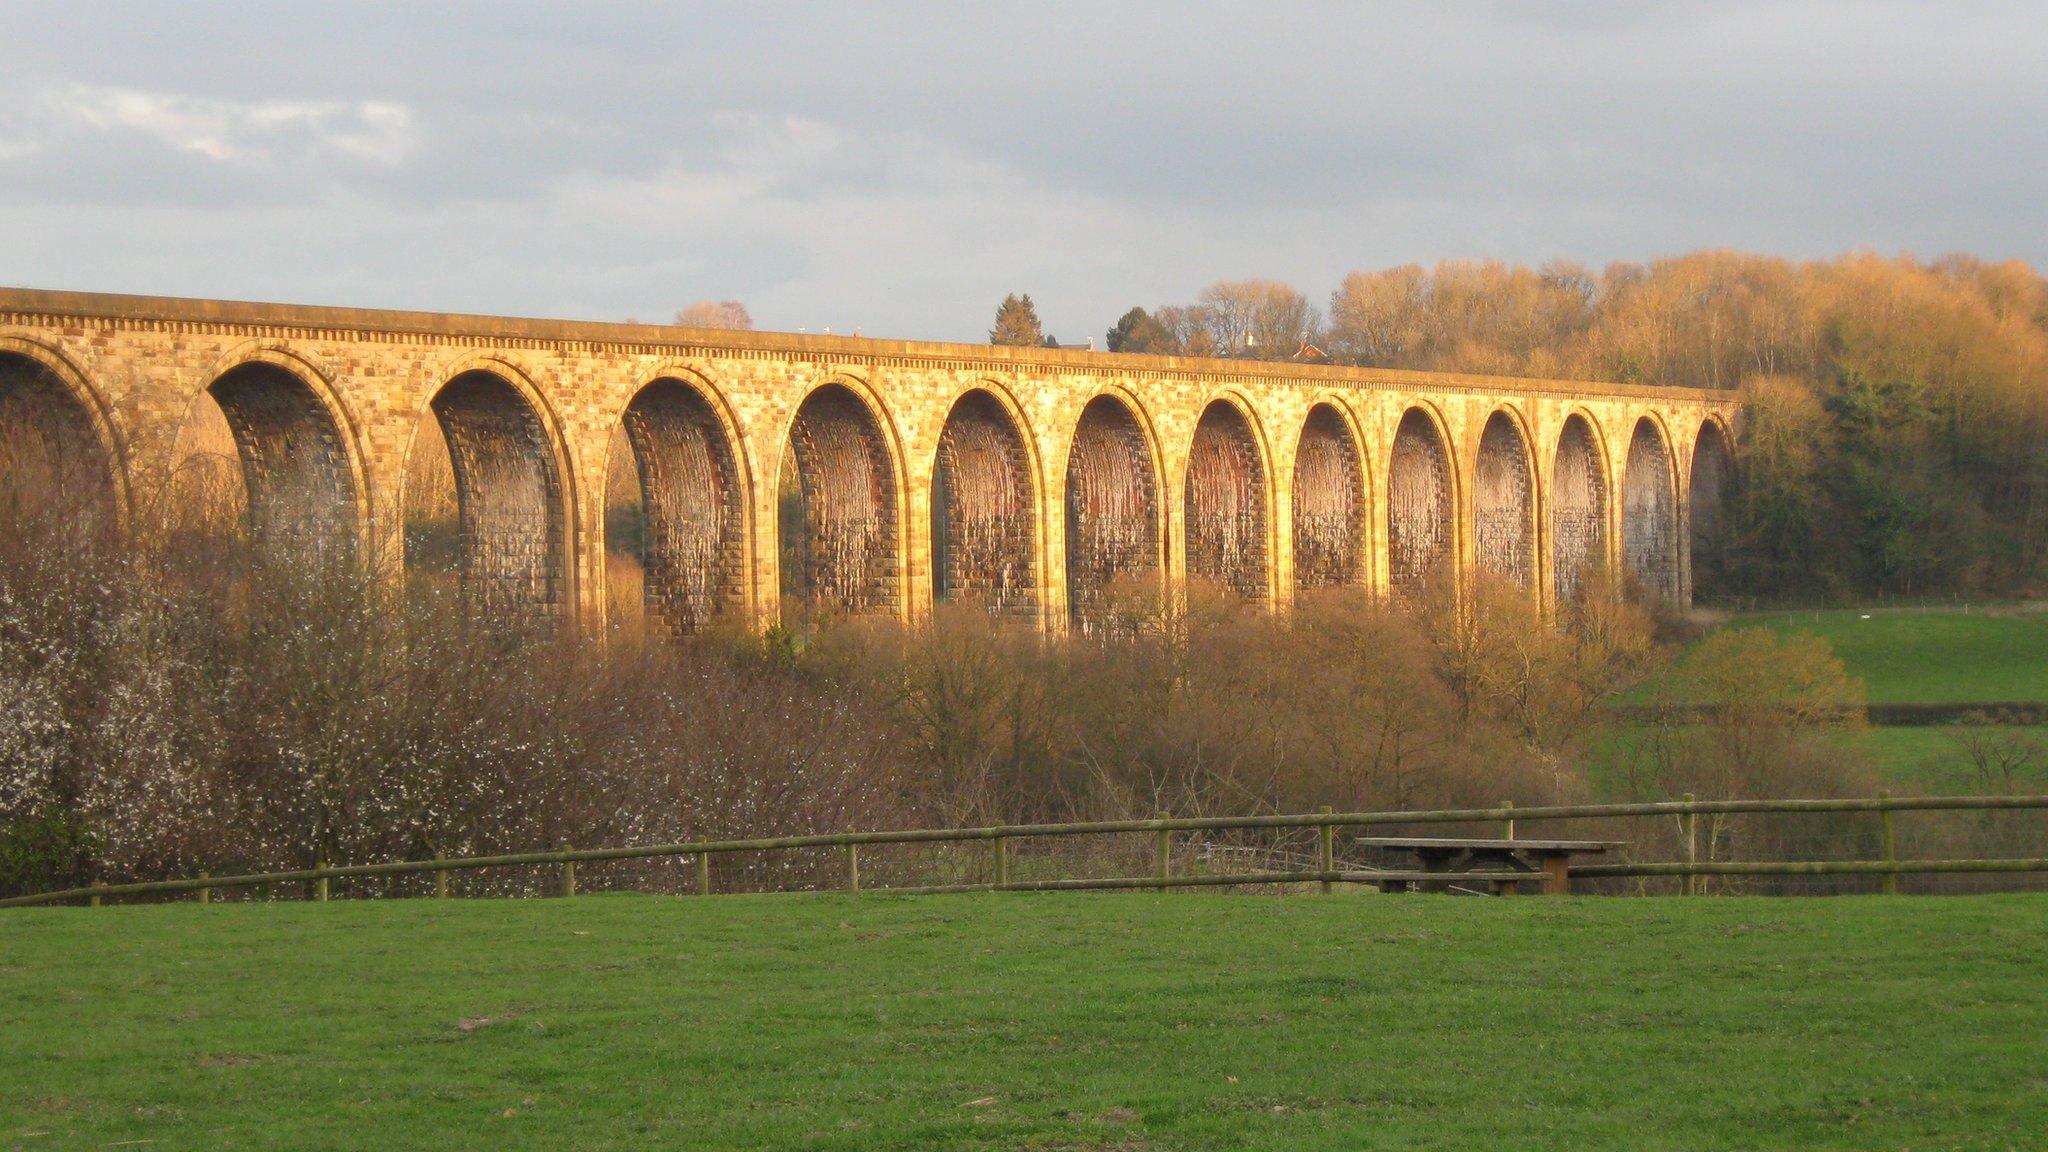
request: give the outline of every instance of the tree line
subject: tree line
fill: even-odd
[[[1739,390],[1746,410],[1714,551],[1722,560],[1700,592],[1709,599],[1798,601],[2036,593],[2048,582],[2048,283],[2026,264],[1952,256],[1933,261],[1859,253],[1806,263],[1732,251],[1704,251],[1643,264],[1620,263],[1599,271],[1561,260],[1533,267],[1494,261],[1460,261],[1349,274],[1320,311],[1292,286],[1269,280],[1222,282],[1203,289],[1193,304],[1129,309],[1106,334],[1109,351],[1319,361],[1361,366]]]

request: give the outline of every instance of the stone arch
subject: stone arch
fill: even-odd
[[[1032,616],[1039,606],[1037,484],[1027,436],[1014,410],[990,388],[977,387],[960,396],[947,416],[934,459],[931,489],[932,572],[934,601],[971,601],[996,612]]]
[[[1646,597],[1675,603],[1680,595],[1680,539],[1674,484],[1674,468],[1666,432],[1654,418],[1645,416],[1636,421],[1628,448],[1623,483],[1623,550],[1626,573]]]
[[[1388,537],[1390,584],[1395,593],[1419,598],[1434,580],[1455,578],[1455,489],[1448,440],[1436,415],[1424,406],[1408,407],[1398,425],[1389,462]]]
[[[1724,590],[1730,544],[1724,511],[1728,492],[1735,479],[1733,455],[1726,431],[1719,421],[1710,418],[1701,425],[1693,448],[1687,498],[1692,585],[1695,595],[1704,590],[1709,596]]]
[[[1261,439],[1249,413],[1232,399],[1217,399],[1208,404],[1200,414],[1191,445],[1184,485],[1183,515],[1188,579],[1212,582],[1254,603],[1266,603],[1270,592],[1268,530],[1269,485]]]
[[[747,494],[736,434],[714,391],[704,382],[669,373],[648,382],[632,399],[620,417],[641,497],[639,520],[633,525],[637,539],[625,542],[642,564],[642,601],[649,616],[666,630],[691,635],[716,621],[744,616],[747,600],[746,520]]]
[[[1367,582],[1369,551],[1367,472],[1360,441],[1347,416],[1334,403],[1322,402],[1309,409],[1297,449],[1292,491],[1294,576],[1297,590],[1362,585]]]
[[[246,357],[216,374],[206,391],[225,419],[234,442],[246,509],[245,530],[262,554],[270,559],[317,566],[354,563],[363,530],[361,473],[349,433],[319,375],[303,364],[276,353]]]
[[[1065,519],[1069,612],[1082,631],[1095,631],[1113,619],[1117,584],[1130,584],[1147,593],[1157,593],[1161,568],[1161,517],[1158,474],[1152,440],[1134,403],[1120,394],[1104,393],[1089,400],[1076,426],[1066,472]]]
[[[1537,571],[1536,524],[1537,495],[1531,446],[1520,422],[1506,409],[1497,409],[1489,416],[1482,430],[1475,466],[1472,495],[1474,564],[1478,569],[1506,579],[1525,589],[1535,588]]]
[[[0,340],[0,527],[14,540],[30,548],[68,547],[101,542],[123,530],[127,510],[126,487],[120,467],[121,455],[102,404],[80,374],[58,355],[27,341]]]
[[[823,384],[806,397],[791,424],[779,476],[781,585],[784,605],[851,614],[895,614],[902,608],[898,476],[892,445],[876,408],[845,382]]]
[[[545,410],[531,389],[510,370],[481,363],[458,371],[433,394],[428,407],[447,446],[459,528],[457,565],[464,601],[472,612],[497,623],[536,629],[562,621],[572,598],[567,517],[566,468]],[[412,541],[408,539],[408,563],[412,563]]]
[[[1549,498],[1554,592],[1559,605],[1573,601],[1589,572],[1599,572],[1607,567],[1608,487],[1604,453],[1593,425],[1585,415],[1576,412],[1568,416],[1561,431],[1553,466]]]

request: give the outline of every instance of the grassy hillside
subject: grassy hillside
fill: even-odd
[[[1824,637],[1853,673],[1865,681],[1871,702],[1935,703],[2048,700],[2048,613],[2008,611],[1993,615],[1982,612],[1895,610],[1843,610],[1755,614],[1741,617],[1731,626],[1807,632]]]
[[[2048,1028],[2048,898],[1510,900],[1149,894],[1123,896],[592,898],[565,901],[176,906],[8,911],[0,925],[0,1146],[276,1148],[1014,1148],[1109,1149],[1630,1147],[1636,1149],[2026,1147],[2048,1128],[2040,1039]]]
[[[1783,633],[1805,632],[1823,637],[1853,675],[1864,681],[1871,703],[1961,704],[2048,700],[2048,613],[2007,608],[1993,611],[1878,609],[1777,612],[1740,615],[1725,628],[1766,628]],[[1852,753],[1869,761],[1889,786],[1916,792],[1974,792],[1990,786],[1978,778],[1951,725],[1879,727],[1844,737]],[[1602,738],[1603,759],[1592,765],[1595,781],[1605,780],[1609,763],[1640,737],[1640,730],[1624,725]],[[1656,697],[1655,677],[1622,696],[1623,704],[1643,703]],[[2008,730],[2015,736],[2041,738],[2048,729],[2020,727]],[[2034,765],[2027,778],[2032,779],[2048,766]]]

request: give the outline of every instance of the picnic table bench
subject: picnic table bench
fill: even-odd
[[[1569,863],[1574,854],[1599,854],[1625,846],[1623,841],[1401,837],[1356,837],[1358,845],[1411,852],[1417,857],[1422,871],[1432,876],[1443,874],[1444,881],[1422,880],[1425,889],[1443,890],[1457,875],[1476,871],[1526,873],[1531,880],[1540,879],[1544,895],[1564,895],[1570,892]],[[1520,880],[1487,879],[1494,895],[1512,894],[1519,889]],[[1405,891],[1417,880],[1391,875],[1378,886],[1383,891]]]

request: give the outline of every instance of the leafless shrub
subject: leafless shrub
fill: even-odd
[[[503,629],[462,610],[453,581],[417,579],[398,594],[393,562],[336,548],[285,555],[253,538],[209,470],[188,469],[137,512],[135,530],[120,549],[62,528],[44,500],[0,542],[0,890],[78,881],[548,848],[563,841],[597,845],[901,825],[915,820],[881,726],[851,694],[802,670],[764,658],[758,643],[716,639],[685,645],[624,637],[584,639]],[[788,883],[789,868],[776,864],[762,882]]]

